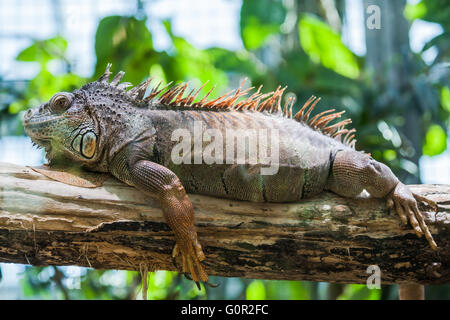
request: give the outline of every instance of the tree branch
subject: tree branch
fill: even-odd
[[[366,273],[368,266],[376,265],[381,269],[381,284],[401,283],[441,284],[450,282],[450,240],[450,185],[417,185],[410,187],[413,191],[436,201],[439,206],[439,213],[425,212],[426,220],[440,249],[437,253],[430,249],[426,240],[417,238],[409,226],[402,226],[396,213],[388,215],[384,201],[376,199],[345,199],[330,193],[324,193],[315,198],[293,203],[272,204],[235,201],[190,194],[195,209],[198,234],[206,256],[204,264],[209,274],[232,277],[321,281],[347,283],[365,283],[370,274]],[[92,189],[70,186],[49,179],[25,167],[0,163],[0,262],[33,264],[37,266],[52,265],[73,265],[105,269],[141,270],[144,266],[149,269],[175,270],[170,256],[174,241],[173,234],[164,221],[158,202],[112,178],[108,179],[103,187]]]

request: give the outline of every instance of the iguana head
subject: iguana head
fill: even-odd
[[[73,93],[65,92],[56,93],[49,101],[37,107],[28,110],[23,119],[23,124],[26,132],[37,145],[45,148],[46,154],[49,161],[53,161],[60,157],[64,157],[75,160],[82,161],[89,161],[96,158],[98,147],[98,138],[99,132],[97,124],[90,111],[85,95],[80,91],[74,91]]]
[[[65,162],[70,161],[101,171],[107,171],[105,158],[109,158],[123,146],[133,140],[133,137],[141,133],[144,126],[142,112],[149,105],[150,101],[142,99],[149,82],[149,80],[127,92],[126,88],[132,85],[127,82],[121,82],[125,72],[120,71],[110,80],[111,71],[109,63],[104,73],[97,81],[91,82],[72,92],[63,92],[57,93],[47,102],[37,107],[28,110],[23,119],[23,126],[33,142],[39,146],[45,148],[46,157],[51,164],[57,164],[60,160]]]
[[[120,111],[132,102],[126,94],[125,88],[129,85],[125,83],[118,84],[124,72],[119,72],[113,81],[109,84],[110,64],[99,80],[84,85],[81,89],[70,92],[58,92],[47,102],[37,107],[28,110],[23,119],[23,126],[33,142],[39,146],[45,148],[46,156],[50,163],[55,163],[60,159],[65,161],[72,160],[77,163],[90,165],[99,160],[105,147],[105,137],[112,133],[108,124],[114,124],[115,129],[119,128]]]

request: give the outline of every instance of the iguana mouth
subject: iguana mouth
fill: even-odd
[[[30,136],[33,146],[34,146],[38,148],[44,148],[46,153],[50,151],[51,149],[51,143],[50,139],[40,138],[32,137]]]
[[[46,115],[38,117],[33,117],[33,113],[29,111],[25,116],[22,121],[23,126],[27,135],[31,138],[33,145],[39,148],[44,148],[46,153],[51,150],[51,131],[52,125],[62,118],[62,116],[58,116]]]

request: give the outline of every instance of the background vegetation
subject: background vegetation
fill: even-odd
[[[332,105],[345,110],[358,132],[357,148],[370,152],[375,159],[389,164],[401,180],[411,183],[419,182],[418,158],[423,154],[434,156],[440,154],[446,149],[450,110],[449,68],[450,40],[448,33],[450,26],[450,6],[446,0],[422,0],[414,4],[406,4],[406,0],[390,1],[364,1],[364,9],[373,2],[381,8],[381,30],[365,29],[367,54],[357,57],[341,40],[342,26],[349,9],[345,0],[314,1],[243,0],[240,12],[240,34],[244,48],[236,51],[215,47],[200,50],[172,31],[171,20],[149,22],[162,25],[170,38],[170,49],[162,51],[155,49],[145,13],[141,8],[144,1],[138,1],[136,14],[131,16],[105,16],[98,24],[95,39],[96,64],[91,77],[86,78],[74,73],[72,63],[67,54],[68,41],[60,35],[47,39],[36,40],[16,56],[18,61],[39,63],[39,72],[21,86],[10,86],[0,81],[0,120],[8,123],[2,134],[24,134],[19,121],[21,113],[29,107],[49,99],[55,92],[72,90],[89,81],[96,79],[111,61],[114,73],[123,69],[126,73],[124,80],[136,84],[151,76],[164,81],[190,81],[193,87],[207,80],[216,85],[215,95],[219,95],[238,84],[246,75],[254,87],[263,84],[266,91],[271,91],[279,85],[288,85],[287,97],[294,94],[297,98],[297,108],[312,94],[323,98],[322,109]],[[283,281],[271,281],[213,277],[210,281],[222,283],[218,289],[204,288],[199,293],[194,284],[175,272],[158,271],[149,275],[148,297],[152,299],[356,299],[397,299],[396,286],[383,286],[382,290],[369,290],[363,285],[341,285],[322,283]],[[21,280],[21,287],[26,297],[34,298],[89,299],[125,299],[136,298],[142,287],[141,276],[138,272],[80,269],[80,281],[75,284],[69,268],[57,267],[27,267]],[[409,46],[409,28],[415,19],[438,23],[445,31],[427,43],[419,53],[413,53]],[[427,288],[427,298],[450,298],[449,286]],[[437,54],[433,61],[425,63],[422,53],[433,47]],[[56,62],[65,66],[65,73],[54,73],[48,65]]]

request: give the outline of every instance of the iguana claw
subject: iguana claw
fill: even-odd
[[[172,252],[172,258],[176,267],[177,265],[175,258],[180,254],[182,258],[182,271],[185,275],[189,273],[193,276],[190,280],[197,282],[200,281],[207,283],[208,277],[202,265],[201,266],[201,261],[205,259],[202,249],[199,243],[195,239],[195,244],[189,243],[184,243],[181,245],[177,242]]]
[[[220,284],[221,283],[214,284],[216,283],[211,283],[208,281],[209,282],[204,282],[204,284],[208,286],[213,288],[217,288]],[[185,278],[192,281],[193,280],[192,277],[188,276],[190,275],[186,273],[184,273]],[[199,289],[200,291],[199,285],[198,281],[197,283],[196,281],[197,286]]]
[[[389,195],[387,197],[387,206],[390,210],[395,209],[403,223],[406,224],[410,223],[418,237],[424,235],[432,249],[437,250],[438,248],[424,219],[418,208],[417,200],[422,201],[428,204],[437,212],[437,206],[435,202],[424,197],[411,192],[403,183],[399,182]]]

